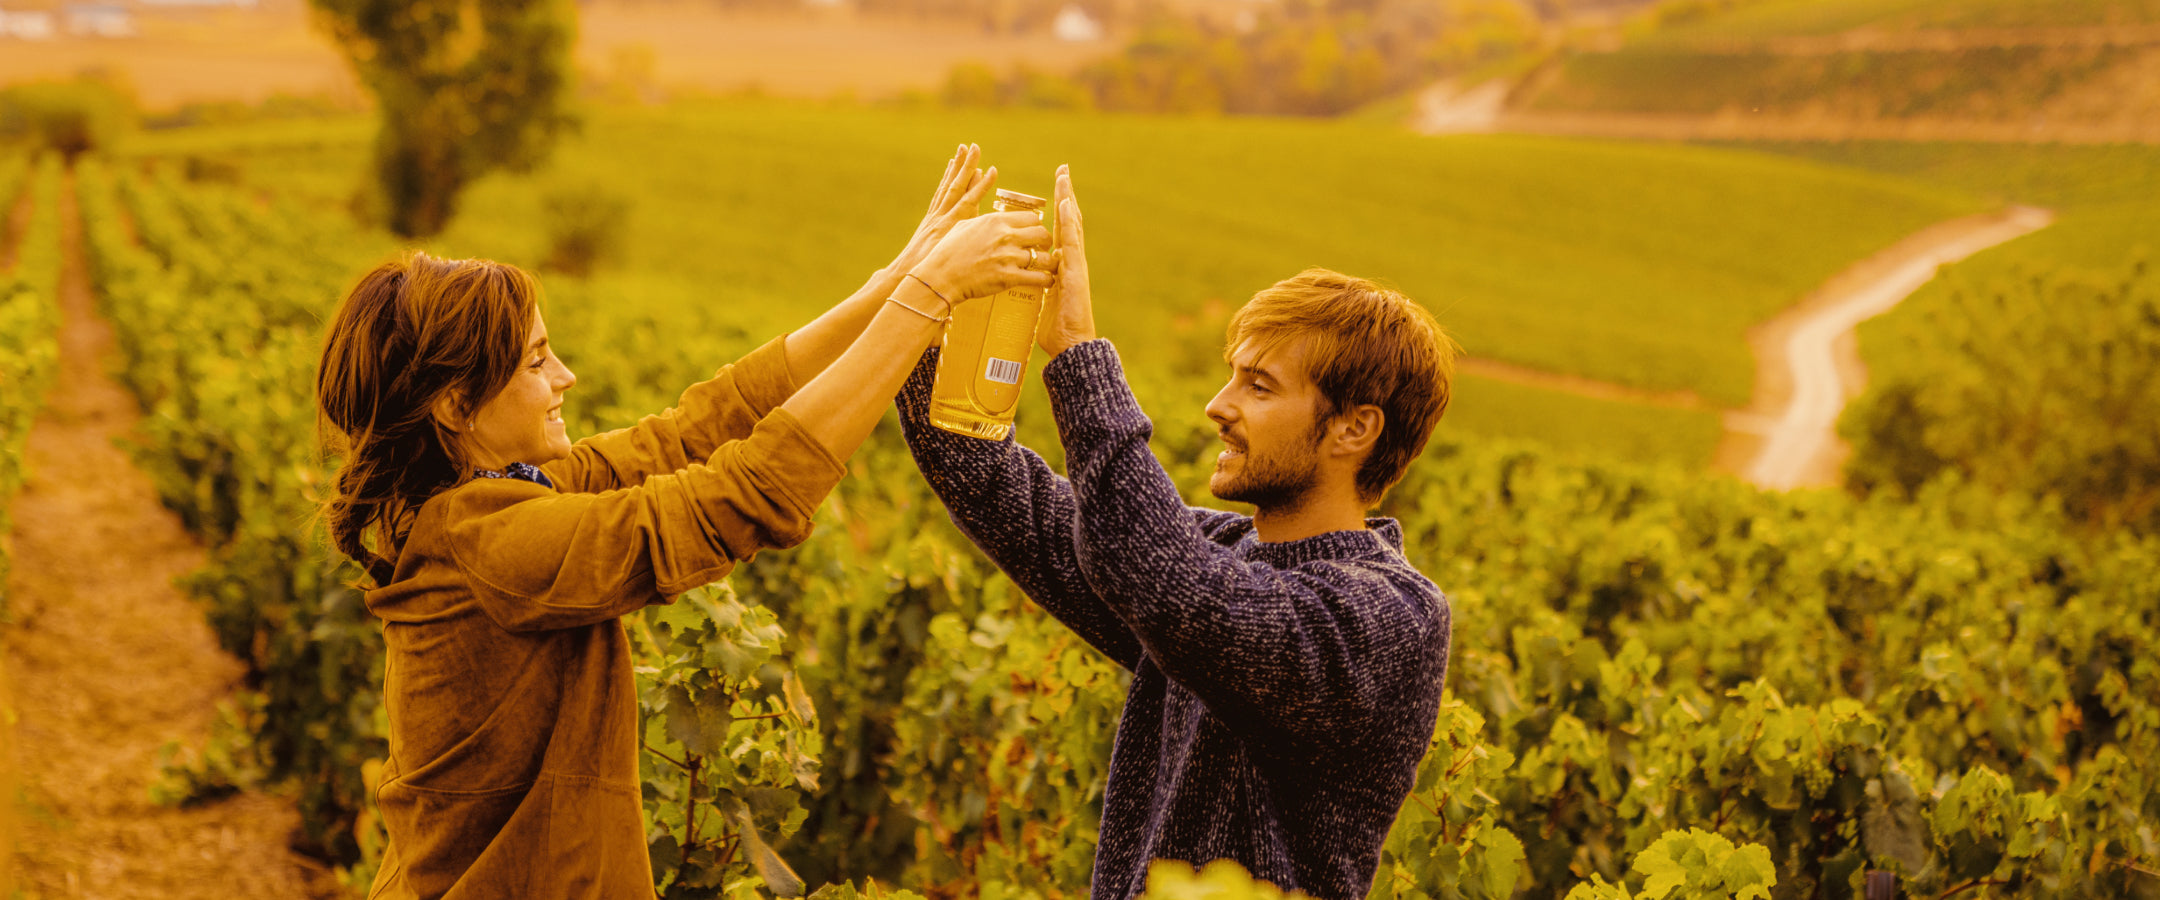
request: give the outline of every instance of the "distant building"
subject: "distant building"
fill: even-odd
[[[63,7],[62,13],[68,34],[76,36],[115,38],[133,37],[136,33],[131,11],[117,4],[103,3],[72,3]]]
[[[1060,41],[1083,43],[1099,41],[1105,36],[1102,25],[1076,4],[1067,3],[1058,13],[1052,23],[1052,33]]]
[[[53,15],[44,11],[9,12],[0,9],[0,38],[9,38],[30,41],[44,41],[53,39],[58,35]]]

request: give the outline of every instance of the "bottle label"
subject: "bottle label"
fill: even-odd
[[[1008,385],[1018,385],[1024,371],[1024,366],[1022,362],[991,357],[986,364],[985,379]]]

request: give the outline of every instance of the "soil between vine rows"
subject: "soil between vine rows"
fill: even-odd
[[[0,832],[8,834],[15,896],[240,900],[244,898],[328,898],[342,895],[325,866],[288,848],[299,819],[290,800],[247,793],[184,809],[160,807],[148,797],[159,748],[171,740],[196,745],[207,735],[217,702],[229,695],[243,674],[242,664],[221,652],[199,609],[171,581],[200,565],[204,551],[158,501],[150,481],[116,444],[141,418],[133,399],[103,371],[112,342],[109,326],[96,317],[72,191],[64,198],[61,359],[59,374],[31,431],[25,455],[30,477],[14,504],[13,569],[8,579],[13,621],[0,626],[6,649],[0,703],[0,776],[14,798]]]

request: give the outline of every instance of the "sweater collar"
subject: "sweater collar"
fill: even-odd
[[[1367,558],[1386,555],[1402,557],[1402,535],[1399,522],[1393,518],[1371,517],[1366,519],[1366,530],[1335,531],[1287,542],[1261,542],[1249,519],[1244,524],[1246,532],[1239,541],[1246,547],[1246,557],[1288,570],[1315,561]]]

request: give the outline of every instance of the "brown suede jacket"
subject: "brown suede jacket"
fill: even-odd
[[[376,796],[389,839],[371,898],[650,899],[654,889],[642,827],[635,696],[630,651],[619,617],[720,578],[761,548],[793,546],[808,537],[813,512],[843,474],[843,467],[780,406],[796,389],[786,367],[783,336],[684,392],[677,408],[576,444],[570,457],[541,467],[556,488],[514,479],[474,479],[427,501],[399,552],[392,582],[366,594],[367,607],[385,623],[389,755]]]

